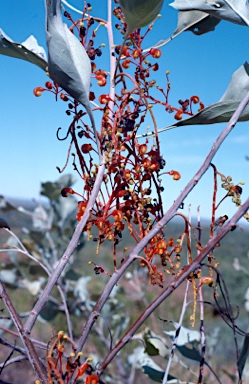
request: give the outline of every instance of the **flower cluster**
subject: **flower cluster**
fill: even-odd
[[[158,60],[162,53],[160,49],[153,48],[145,52],[141,46],[149,29],[142,37],[140,29],[133,31],[121,53],[121,64],[116,78],[115,93],[101,93],[98,97],[99,106],[95,107],[102,115],[99,137],[100,145],[106,159],[106,171],[100,193],[84,229],[88,233],[88,237],[97,243],[97,250],[106,241],[111,241],[113,245],[114,268],[117,268],[117,247],[122,239],[124,230],[128,229],[135,242],[139,242],[163,216],[163,194],[168,175],[177,181],[181,178],[180,172],[176,170],[167,170],[166,162],[161,153],[160,144],[158,136],[154,107],[159,106],[170,113],[175,112],[175,119],[181,119],[183,114],[193,115],[192,106],[199,104],[200,109],[204,107],[197,95],[185,101],[179,100],[180,108],[169,105],[169,94],[170,90],[169,71],[166,72],[166,87],[159,87],[154,76],[159,68]],[[37,87],[34,91],[35,96],[39,96],[46,90],[54,93],[56,97],[68,103],[67,115],[72,116],[73,120],[65,138],[60,138],[57,133],[58,140],[63,140],[71,135],[76,154],[71,152],[72,145],[70,143],[67,162],[72,154],[74,168],[84,183],[83,194],[79,194],[70,188],[63,188],[61,194],[65,197],[69,194],[78,194],[81,198],[78,204],[77,220],[81,220],[85,212],[96,178],[98,167],[93,161],[96,150],[96,140],[90,127],[84,121],[85,111],[54,83],[47,82],[45,88]],[[165,274],[175,274],[180,272],[180,258],[181,246],[172,239],[166,240],[165,235],[162,231],[151,240],[144,250],[144,254],[140,264],[148,268],[152,284],[163,285],[163,275],[159,269],[158,260],[164,269]],[[82,19],[73,22],[71,29],[76,29],[90,59],[92,68],[92,75],[100,87],[106,86],[108,79],[108,72],[98,67],[96,58],[102,55],[100,47],[104,45],[95,43],[98,33],[98,26],[93,30],[96,20],[92,17],[83,15]],[[152,139],[137,140],[137,134],[146,124],[149,119],[153,125],[154,135]],[[116,26],[121,33],[125,32],[126,26],[120,6],[116,7],[113,12],[120,22]],[[115,52],[119,56],[121,47],[116,45]],[[90,100],[95,100],[95,94],[90,92]],[[71,21],[71,17],[68,13],[66,17]],[[93,233],[93,229],[97,230],[97,235]],[[97,267],[100,272],[102,267]]]
[[[48,383],[56,381],[61,382],[62,378],[64,384],[72,382],[76,383],[78,379],[82,377],[83,375],[87,375],[85,379],[84,384],[95,384],[99,383],[99,379],[97,375],[92,373],[93,369],[90,363],[93,359],[89,358],[81,365],[80,359],[82,356],[82,351],[75,355],[75,344],[63,331],[59,331],[57,335],[54,335],[48,344],[47,349],[46,359],[48,371]],[[73,350],[67,358],[65,353],[66,343],[70,344]]]

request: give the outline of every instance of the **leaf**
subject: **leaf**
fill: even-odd
[[[62,187],[60,188],[66,187],[70,187],[74,184],[76,183],[77,179],[73,174],[66,174],[64,175],[63,175],[56,180],[55,183],[59,184]]]
[[[4,196],[0,195],[0,207],[1,211],[5,212],[13,210],[16,210],[16,207],[12,204],[6,200]]]
[[[39,46],[36,39],[32,35],[24,42],[20,44],[14,42],[4,33],[2,29],[0,29],[0,54],[24,60],[36,65],[42,69],[42,70],[47,71],[47,67],[46,54],[43,48]]]
[[[79,278],[75,286],[74,291],[74,296],[80,299],[81,302],[84,303],[88,300],[89,296],[89,292],[87,287],[89,282],[91,279],[91,277],[89,276],[83,277],[83,276]]]
[[[82,275],[74,271],[76,270],[73,269],[68,269],[70,270],[66,271],[65,276],[64,275],[65,280],[78,281],[78,280],[81,276]]]
[[[246,333],[245,336],[241,352],[239,358],[238,362],[237,364],[240,377],[241,379],[245,364],[249,354],[249,333]]]
[[[46,10],[46,32],[48,52],[48,68],[50,77],[72,97],[84,106],[90,118],[97,142],[98,140],[94,119],[90,105],[89,97],[91,74],[91,67],[90,60],[84,48],[78,39],[73,34],[62,20],[61,8],[61,4],[60,0],[45,0]]]
[[[8,270],[9,269],[4,269],[0,270],[0,280],[4,283],[15,287],[19,286],[17,273],[17,269],[15,267],[14,269]]]
[[[28,289],[28,290],[31,294],[35,296],[40,292],[42,284],[44,283],[46,279],[44,277],[40,277],[35,281],[30,281],[27,279],[23,279],[22,282],[23,286]]]
[[[142,368],[144,373],[151,379],[155,382],[159,382],[161,383],[163,381],[164,375],[165,372],[160,370],[156,370],[156,369],[146,365]],[[168,375],[167,382],[167,384],[169,384],[178,383],[178,379],[171,375]]]
[[[188,125],[207,124],[211,124],[224,122],[228,122],[244,97],[249,90],[249,65],[246,61],[238,70],[234,72],[228,87],[226,91],[220,100],[216,103],[212,104],[205,108],[195,115],[187,119],[176,122],[175,124],[158,130],[158,132],[162,132],[173,128]],[[248,104],[239,117],[238,121],[249,121],[249,106]]]
[[[43,232],[49,229],[50,227],[48,220],[48,214],[46,210],[41,206],[37,206],[33,212],[32,219],[33,230],[39,232]]]
[[[125,20],[128,26],[128,35],[135,29],[141,28],[151,23],[157,16],[161,10],[163,4],[163,0],[120,0],[119,3],[123,11],[125,16]]]
[[[53,182],[48,181],[41,184],[41,195],[43,195],[47,197],[51,200],[57,200],[61,194],[61,189],[64,188],[70,188],[77,180],[77,179],[74,175],[70,174],[65,174],[55,181]]]
[[[200,11],[205,12],[217,18],[241,25],[249,25],[249,5],[247,0],[216,0],[176,0],[169,5],[180,11],[185,11],[196,10]]]
[[[161,40],[157,43],[151,47],[144,50],[144,52],[149,51],[152,47],[157,48],[164,46],[180,34],[186,31],[190,31],[197,35],[201,35],[208,32],[213,31],[220,20],[204,12],[198,11],[186,11],[178,13],[178,24],[176,29],[172,35],[166,40]]]
[[[189,329],[182,326],[181,326],[177,341],[177,346],[183,346],[188,343],[191,343],[195,341],[200,341],[200,332],[198,331]],[[170,331],[166,332],[165,330],[165,332],[172,340],[175,339],[176,331]],[[177,323],[176,325],[176,329],[178,327]]]
[[[248,62],[245,62],[238,70],[233,73],[232,77],[227,89],[221,98],[220,101],[224,101],[235,100],[241,101],[245,96],[249,90],[249,66]]]
[[[186,11],[184,12],[179,12],[178,15],[178,23],[177,28],[172,36],[172,38],[184,31],[191,31],[195,34],[197,35],[201,35],[203,34],[214,30],[216,26],[220,21],[220,20],[204,12],[198,11]]]
[[[129,355],[128,357],[128,361],[134,368],[138,368],[142,369],[144,373],[150,377],[154,382],[162,382],[164,375],[164,370],[161,369],[144,351],[143,347],[138,347],[134,349],[134,353]],[[170,375],[168,375],[168,380],[172,380],[172,379],[177,380],[176,378]],[[169,381],[167,382],[170,383]]]
[[[199,351],[191,342],[192,348],[190,348],[184,345],[185,346],[181,346],[177,345],[177,348],[182,355],[187,358],[192,360],[200,362],[201,358],[201,356]]]
[[[41,189],[40,194],[47,197],[52,201],[57,200],[60,195],[61,190],[61,186],[58,183],[54,182],[46,182],[41,184]]]
[[[168,348],[164,342],[161,337],[158,336],[148,328],[147,327],[143,333],[143,339],[145,343],[146,347],[144,352],[148,354],[150,356],[154,356],[159,355],[165,358],[169,356],[170,352],[169,348]]]
[[[48,301],[42,309],[39,314],[39,315],[38,319],[43,323],[49,322],[55,318],[59,312],[58,308],[56,304],[50,301]]]
[[[53,206],[58,217],[57,225],[60,227],[65,226],[65,221],[70,221],[72,215],[75,223],[76,218],[77,206],[78,204],[76,198],[73,196],[69,195],[66,199],[61,196],[57,199]]]

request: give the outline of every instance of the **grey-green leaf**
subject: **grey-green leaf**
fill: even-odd
[[[164,371],[157,370],[149,366],[145,365],[144,367],[143,365],[143,371],[153,382],[157,382],[161,383],[163,381],[164,375]],[[179,383],[178,379],[171,375],[168,375],[167,382],[169,384]]]
[[[50,301],[48,301],[40,312],[38,319],[42,322],[44,323],[52,321],[57,315],[59,312],[58,308],[56,304]]]
[[[179,346],[183,346],[188,343],[191,343],[195,341],[200,341],[200,332],[195,330],[189,329],[182,326],[181,326],[179,335],[177,341],[177,345]],[[174,340],[176,335],[176,331],[169,331],[165,332],[172,340]],[[177,324],[176,326],[175,324],[176,329],[178,328]]]
[[[65,174],[53,182],[45,182],[41,184],[41,194],[47,197],[51,200],[57,200],[60,195],[61,197],[61,189],[64,188],[70,188],[77,180],[77,179],[74,175],[70,174]]]
[[[157,364],[144,352],[144,348],[142,347],[137,347],[134,349],[134,353],[129,355],[128,360],[129,364],[133,366],[134,368],[138,368],[142,369],[144,373],[150,377],[154,382],[162,382],[164,374],[164,370]],[[173,379],[173,377],[169,375],[168,379]]]
[[[157,16],[161,10],[163,4],[163,0],[120,0],[119,2],[122,9],[125,15],[125,19],[128,26],[129,33],[136,29],[141,28],[151,23]]]
[[[143,339],[145,343],[145,350],[144,352],[148,354],[150,356],[154,356],[159,355],[165,358],[169,356],[170,354],[170,350],[162,338],[157,335],[148,328],[146,328],[143,333]]]
[[[16,207],[8,201],[7,200],[4,196],[0,195],[0,207],[1,211],[5,212],[9,211],[16,210]]]
[[[178,23],[177,28],[172,36],[172,38],[176,37],[178,35],[182,32],[187,31],[191,31],[195,34],[197,35],[201,35],[203,34],[214,30],[216,26],[220,21],[220,20],[204,12],[198,11],[187,11],[183,12],[179,12],[178,15]]]
[[[232,76],[231,80],[227,89],[225,93],[217,103],[212,104],[205,108],[195,115],[187,119],[176,122],[175,124],[161,129],[158,131],[160,132],[171,129],[177,127],[188,125],[209,124],[224,122],[228,122],[244,97],[249,90],[249,65],[246,61]],[[244,110],[240,116],[238,121],[249,121],[249,105],[248,105]]]
[[[168,4],[180,11],[198,10],[209,14],[220,19],[224,20],[241,25],[249,25],[249,5],[247,0],[211,0],[175,0],[172,4]]]
[[[46,55],[44,49],[38,45],[37,40],[31,35],[25,42],[21,43],[15,43],[4,33],[2,29],[0,29],[0,54],[24,60],[36,65],[45,71],[47,70],[47,66]]]
[[[173,34],[169,38],[165,40],[161,40],[157,43],[151,47],[144,50],[145,52],[149,51],[152,47],[157,48],[161,47],[165,45],[171,41],[176,37],[183,32],[187,31],[191,31],[196,35],[200,35],[214,30],[216,26],[220,21],[219,19],[212,16],[204,12],[198,11],[180,11],[178,14],[178,22],[177,27]]]
[[[91,67],[90,60],[84,48],[80,42],[69,29],[66,24],[62,22],[61,5],[61,0],[46,0],[46,30],[48,53],[48,67],[50,77],[72,97],[84,106],[90,118],[97,141],[98,141],[94,119],[90,105],[89,97],[91,74]]]

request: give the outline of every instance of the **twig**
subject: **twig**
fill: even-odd
[[[27,354],[29,360],[32,366],[34,371],[42,383],[46,384],[47,380],[47,377],[45,368],[41,362],[39,358],[32,342],[29,337],[24,332],[23,326],[15,309],[1,281],[0,282],[0,294],[1,298],[9,312],[12,320],[25,347]]]
[[[16,248],[8,249],[8,251],[15,251],[20,253],[23,254],[28,257],[36,263],[46,272],[48,276],[51,276],[51,273],[46,266],[37,259],[32,255],[29,253],[20,240],[12,231],[7,229],[8,228],[2,228],[14,236],[14,237],[18,242],[22,248],[23,249]],[[64,309],[67,321],[69,335],[72,339],[72,326],[68,308],[64,292],[62,288],[58,282],[54,285],[56,285],[61,297],[64,307]],[[0,250],[0,253],[6,251],[4,250]]]
[[[17,356],[11,359],[9,359],[4,363],[0,364],[0,368],[2,368],[2,369],[7,366],[12,364],[15,363],[19,362],[23,360],[28,360],[27,356]]]
[[[183,303],[179,321],[177,327],[172,345],[171,351],[165,371],[162,384],[166,384],[167,383],[170,367],[173,360],[174,354],[177,344],[181,329],[184,317],[188,303],[187,304],[187,299],[189,288],[190,283],[188,279],[187,282],[185,290]],[[189,208],[189,221],[188,226],[191,231],[190,221],[191,223],[190,210],[190,206]],[[189,263],[189,253],[187,258]]]

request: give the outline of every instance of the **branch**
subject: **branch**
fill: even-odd
[[[7,367],[7,366],[17,362],[19,362],[23,360],[27,360],[27,357],[23,356],[17,356],[11,359],[9,359],[4,363],[0,364],[0,368],[2,368]]]
[[[56,268],[50,277],[45,288],[40,297],[31,311],[29,316],[24,326],[25,335],[30,333],[39,314],[47,300],[53,288],[56,284],[59,278],[72,254],[78,245],[79,239],[86,224],[88,220],[100,189],[104,174],[105,170],[105,159],[103,155],[101,163],[99,166],[98,172],[92,193],[87,206],[84,214],[81,220],[76,227],[73,236]]]
[[[100,365],[97,370],[98,375],[101,375],[105,369],[116,355],[132,337],[139,328],[144,322],[156,309],[159,305],[171,295],[190,274],[199,268],[203,260],[207,255],[215,246],[231,229],[244,214],[249,208],[249,197],[242,206],[240,206],[235,214],[211,240],[207,244],[192,263],[186,267],[162,293],[151,303],[126,333],[119,342],[112,350]]]
[[[0,296],[3,302],[8,310],[12,320],[16,328],[24,346],[26,350],[28,358],[32,366],[34,371],[42,383],[46,384],[47,380],[47,377],[45,368],[41,362],[37,354],[33,344],[29,337],[24,332],[23,326],[15,309],[1,281],[0,282]]]
[[[79,352],[83,347],[90,331],[113,288],[128,268],[142,251],[147,244],[173,217],[185,199],[196,185],[207,170],[213,158],[221,145],[236,124],[241,113],[242,113],[249,101],[249,92],[248,92],[231,118],[229,122],[214,143],[209,153],[200,168],[181,193],[163,217],[136,246],[133,251],[125,260],[121,265],[114,273],[106,285],[102,293],[92,311],[84,327],[81,335],[77,343],[77,351]]]

